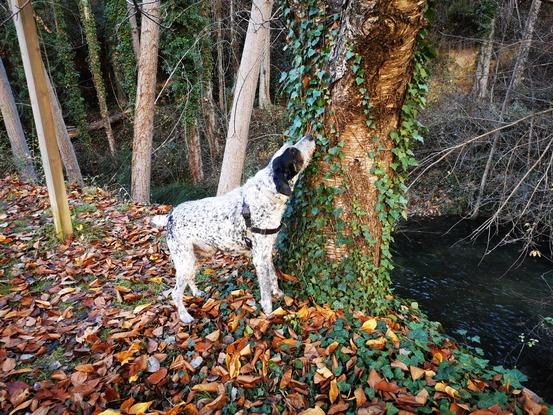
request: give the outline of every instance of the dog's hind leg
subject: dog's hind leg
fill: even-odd
[[[172,255],[171,254],[176,271],[176,284],[172,292],[172,297],[177,309],[180,320],[184,323],[191,323],[194,319],[185,308],[183,300],[183,294],[187,284],[191,287],[193,295],[197,294],[198,290],[195,284],[196,257],[195,257],[192,244],[189,246],[179,246],[174,250],[170,248]]]

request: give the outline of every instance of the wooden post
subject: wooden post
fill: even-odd
[[[57,145],[55,125],[45,73],[40,50],[31,2],[26,0],[10,0],[13,13],[19,12],[13,17],[16,28],[18,40],[21,52],[39,143],[44,172],[55,225],[56,236],[60,239],[64,239],[72,234],[72,227],[60,155]]]

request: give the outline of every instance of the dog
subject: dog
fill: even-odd
[[[167,234],[167,243],[176,272],[176,284],[172,292],[172,298],[177,308],[179,319],[187,324],[194,320],[185,307],[183,301],[184,290],[188,286],[194,296],[204,295],[196,286],[195,279],[197,255],[207,256],[212,254],[217,250],[239,254],[251,254],[259,284],[262,310],[267,315],[272,314],[272,295],[281,296],[282,292],[279,288],[272,257],[273,250],[281,224],[281,220],[287,203],[298,179],[310,162],[316,147],[313,135],[307,134],[295,144],[284,144],[274,155],[267,166],[250,178],[244,185],[221,196],[186,202],[177,206],[167,215],[153,216],[152,221],[156,226],[165,227]]]

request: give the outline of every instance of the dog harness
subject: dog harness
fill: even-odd
[[[242,209],[241,213],[246,225],[246,229],[244,237],[245,243],[249,250],[253,246],[251,237],[253,233],[264,235],[269,235],[278,233],[280,230],[282,225],[280,225],[276,228],[268,229],[257,228],[252,226],[251,216],[251,212],[248,204],[243,199]]]

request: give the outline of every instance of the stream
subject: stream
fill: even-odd
[[[509,269],[518,257],[520,248],[513,245],[502,247],[482,258],[487,246],[485,237],[476,241],[461,241],[477,226],[468,220],[450,228],[457,223],[458,218],[411,219],[396,232],[393,249],[396,266],[393,275],[395,291],[400,297],[415,299],[430,319],[441,322],[445,332],[459,342],[483,349],[485,358],[489,359],[494,366],[516,367],[528,376],[529,380],[524,384],[549,402],[553,402],[553,325],[541,323],[542,317],[553,316],[553,264],[541,258],[527,258],[520,266]],[[531,339],[539,340],[530,348]],[[525,342],[521,341],[520,335],[525,335]]]

